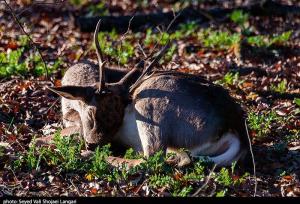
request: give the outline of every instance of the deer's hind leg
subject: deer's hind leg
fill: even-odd
[[[137,120],[137,126],[144,153],[144,157],[148,158],[150,156],[161,150],[163,151],[163,155],[165,155],[168,153],[174,153],[176,154],[176,158],[174,159],[178,166],[181,167],[185,166],[191,163],[191,161],[187,153],[178,149],[171,148],[167,148],[167,144],[165,140],[166,136],[164,138],[159,127],[146,122],[141,121]],[[166,162],[174,163],[170,160]]]

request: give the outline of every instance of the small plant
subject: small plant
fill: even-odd
[[[89,15],[93,16],[98,15],[108,15],[108,11],[105,6],[105,3],[103,2],[99,2],[95,4],[90,4],[88,7]]]
[[[75,6],[81,6],[85,5],[88,1],[89,0],[70,0],[70,3]]]
[[[270,90],[271,89],[273,91],[280,93],[281,93],[281,94],[286,92],[288,87],[287,84],[287,80],[285,79],[283,80],[275,86],[276,85],[271,84]]]
[[[286,32],[281,33],[283,34],[273,36],[270,40],[269,44],[271,45],[275,44],[280,45],[284,44],[290,39],[292,32],[293,31],[288,31]]]
[[[259,35],[255,36],[252,36],[247,38],[247,41],[250,45],[260,47],[268,47],[268,42],[265,36]]]
[[[162,61],[167,62],[171,61],[173,56],[174,56],[174,54],[177,49],[177,48],[176,44],[172,44],[170,48],[169,48],[167,52],[163,58]]]
[[[146,162],[141,163],[140,166],[143,170],[145,170],[150,173],[158,173],[163,172],[167,170],[166,165],[164,161],[165,157],[164,159],[163,152],[161,151],[159,151],[154,154],[154,155],[149,157]]]
[[[275,112],[263,113],[256,113],[252,111],[251,110],[248,114],[248,118],[249,126],[250,127],[253,132],[254,130],[255,136],[259,139],[261,139],[267,136],[271,131],[271,124],[277,120],[278,120],[278,117]]]
[[[17,159],[12,161],[11,165],[10,165],[11,167],[14,171],[17,170],[21,169],[24,163],[24,154],[22,153],[17,152],[15,156]]]
[[[216,181],[220,184],[224,186],[228,186],[233,185],[233,180],[230,174],[228,169],[224,168],[223,167],[217,175],[216,173]]]
[[[247,41],[250,45],[260,47],[269,47],[273,45],[283,45],[289,40],[292,33],[292,31],[288,31],[278,35],[269,36],[267,35],[263,35],[251,36],[247,38]]]
[[[167,175],[155,174],[149,177],[149,185],[155,188],[159,188],[164,187],[170,188],[168,189],[174,188],[174,186],[177,186],[181,184],[179,182],[174,180],[171,176]]]
[[[107,163],[106,159],[111,153],[110,149],[109,151],[110,146],[109,144],[102,147],[101,148],[97,147],[94,155],[92,159],[92,163],[90,171],[91,171],[91,173],[95,175],[99,178],[103,178],[110,174],[109,168],[109,164]]]
[[[184,174],[184,179],[190,181],[197,181],[202,180],[205,176],[205,171],[204,173],[205,167],[206,166],[204,166],[202,161],[198,161],[196,162],[195,162],[191,172],[186,174],[185,176]]]
[[[192,22],[184,23],[179,25],[179,29],[178,32],[185,37],[188,37],[195,34],[197,29],[198,29],[198,24],[194,21],[190,21]]]
[[[216,197],[224,197],[226,194],[228,190],[226,187],[225,189],[220,191],[216,193]]]
[[[290,130],[288,135],[285,136],[285,140],[286,142],[299,141],[300,139],[300,130],[294,129],[292,130]]]
[[[298,106],[300,107],[300,98],[295,98],[293,102]]]
[[[0,53],[0,78],[7,77],[13,75],[24,75],[30,72],[32,72],[34,75],[39,76],[44,75],[46,72],[46,68],[45,70],[44,64],[39,54],[35,52],[31,53],[29,57],[22,61],[21,58],[24,55],[25,47],[21,47],[16,50],[10,50],[5,53],[4,52]],[[51,73],[57,69],[62,63],[61,59],[56,60],[53,65],[48,66],[48,70],[50,74]],[[27,46],[25,38],[22,41],[23,44],[24,42],[24,46]]]
[[[24,47],[28,46],[30,41],[27,35],[20,35],[18,41],[18,42],[20,46]]]
[[[245,13],[241,10],[237,10],[233,11],[230,15],[230,19],[235,23],[242,27],[242,29],[245,29],[245,24],[248,20],[249,16],[249,14]]]
[[[235,34],[231,34],[227,32],[217,31],[211,31],[210,29],[206,29],[208,30],[203,31],[198,34],[198,39],[201,40],[205,47],[207,47],[215,49],[228,49],[232,47],[240,42],[240,34],[236,33]]]
[[[37,150],[36,152],[36,146],[35,139],[34,137],[27,153],[25,157],[25,161],[27,165],[27,167],[31,170],[36,169],[34,170],[38,170],[39,169],[39,165],[42,157],[44,155],[42,154],[38,154]]]
[[[226,73],[222,79],[216,81],[217,84],[226,85],[226,86],[230,85],[230,86],[240,83],[239,78],[239,73],[235,73],[229,72],[227,73]]]
[[[117,40],[120,36],[117,34],[115,30],[114,30],[110,32],[99,32],[98,37],[98,38],[101,43],[100,42],[100,47],[104,54],[105,54],[111,57],[115,58],[116,61],[122,65],[127,63],[130,57],[131,58],[134,54],[134,48],[131,43],[131,42],[126,40],[126,39],[121,42],[112,42]]]
[[[153,175],[149,177],[149,186],[156,188],[160,188],[164,187],[168,189],[171,192],[172,196],[182,197],[186,197],[192,190],[192,187],[190,186],[185,187],[181,188],[181,184],[180,180],[177,180],[172,177],[168,175],[156,174]]]
[[[83,146],[83,142],[82,140],[78,142],[74,139],[74,135],[68,136],[70,137],[65,137],[61,136],[59,132],[56,132],[54,137],[53,140],[54,150],[51,146],[44,148],[43,147],[40,151],[43,155],[43,159],[48,165],[53,166],[57,166],[62,170],[67,172],[72,171],[82,171],[85,166],[85,164],[81,161],[80,152]]]
[[[142,157],[142,156],[137,153],[131,148],[129,148],[125,153],[124,158],[127,159],[138,159]]]
[[[152,29],[148,28],[150,29],[147,29],[146,34],[144,41],[144,44],[149,47],[150,46],[152,46],[157,43],[160,45],[166,45],[166,44],[171,38],[170,34],[166,33],[167,32],[158,33],[154,33],[153,34]]]

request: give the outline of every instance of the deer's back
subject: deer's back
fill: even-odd
[[[238,132],[242,131],[243,113],[239,105],[233,101],[226,90],[219,86],[213,84],[200,77],[193,75],[175,72],[159,72],[148,79],[144,80],[135,91],[133,97],[135,104],[136,114],[137,120],[145,121],[153,126],[159,127],[159,130],[168,144],[178,147],[183,146],[188,148],[201,143],[211,142],[217,140],[219,136],[230,130],[234,130]]]

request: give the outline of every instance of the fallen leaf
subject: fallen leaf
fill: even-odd
[[[287,180],[292,180],[294,178],[292,176],[288,175],[287,176],[283,176],[284,179]]]
[[[6,45],[6,49],[10,49],[14,50],[18,48],[18,44],[14,41],[8,41],[10,42]]]
[[[95,188],[91,188],[91,190],[90,190],[92,194],[95,194],[93,195],[97,194],[98,190]]]
[[[93,175],[89,173],[90,174],[86,174],[85,177],[88,181],[92,181],[94,177]]]

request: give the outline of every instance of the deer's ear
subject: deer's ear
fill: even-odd
[[[95,89],[93,87],[87,86],[64,86],[60,87],[47,87],[48,89],[64,98],[72,100],[80,100],[86,102],[90,101],[95,93]]]

